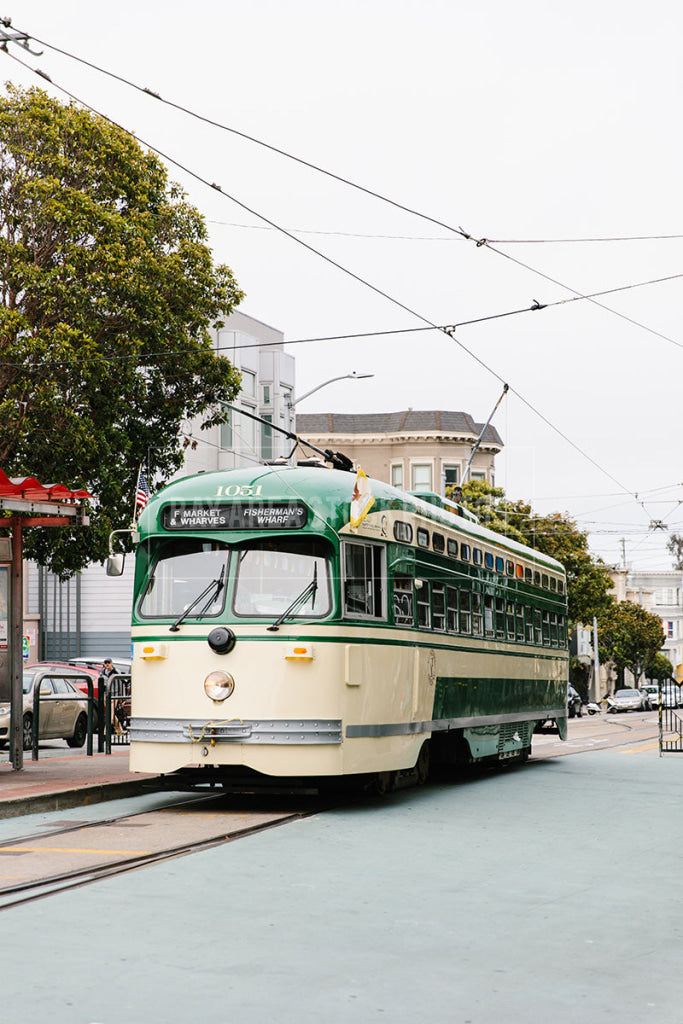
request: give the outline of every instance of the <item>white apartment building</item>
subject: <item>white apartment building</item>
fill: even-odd
[[[666,639],[662,652],[672,663],[676,677],[679,681],[683,681],[683,573],[676,570],[670,571],[631,571],[628,576],[627,589],[627,599],[639,604],[647,610],[660,618]]]
[[[133,586],[134,558],[128,556],[123,577],[107,577],[104,565],[93,564],[65,584],[35,564],[29,564],[25,576],[24,634],[29,638],[28,662],[99,656],[128,659],[131,651],[130,623]],[[240,312],[235,312],[226,319],[225,328],[213,332],[216,351],[231,361],[242,373],[242,389],[234,405],[286,429],[290,428],[290,403],[295,384],[295,359],[283,351],[284,337],[282,332]],[[184,467],[176,476],[257,464],[290,452],[292,443],[283,435],[237,412],[231,412],[229,423],[204,431],[193,420],[183,424],[181,433],[186,444]],[[148,481],[154,490],[153,478]]]

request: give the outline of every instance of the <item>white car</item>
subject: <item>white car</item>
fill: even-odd
[[[647,709],[656,710],[659,705],[659,687],[655,684],[648,684],[640,687],[640,692],[643,698],[644,705]]]
[[[630,688],[617,690],[613,695],[607,697],[607,711],[613,713],[622,712],[620,711],[642,710],[644,706],[644,699],[640,691]]]

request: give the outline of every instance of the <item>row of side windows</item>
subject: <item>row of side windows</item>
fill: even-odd
[[[495,571],[500,574],[526,582],[545,589],[563,594],[565,590],[564,580],[516,562],[511,559],[493,553],[454,538],[447,538],[441,533],[417,526],[416,533],[417,546],[426,549],[433,549],[437,554],[446,553],[450,557]],[[413,533],[412,526],[405,521],[397,520],[394,524],[394,538],[403,543],[412,543]]]
[[[511,641],[556,648],[567,646],[566,619],[563,614],[539,608],[511,599],[453,586],[398,576],[393,581],[394,624],[434,631]]]

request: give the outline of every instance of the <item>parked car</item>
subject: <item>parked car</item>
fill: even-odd
[[[69,660],[69,665],[76,667],[84,667],[101,674],[103,670],[105,657],[96,656],[87,657],[78,657]],[[131,671],[131,661],[123,659],[111,659],[115,670],[117,674],[126,675],[130,675]]]
[[[630,688],[617,690],[613,695],[607,697],[607,711],[613,713],[634,710],[643,710],[644,706],[644,700],[642,694],[637,690]]]
[[[647,684],[639,688],[643,700],[644,708],[651,710],[656,710],[659,705],[659,688],[657,684]]]
[[[672,708],[683,707],[683,693],[680,686],[673,684],[666,684],[662,687],[661,694],[661,702],[663,707]]]
[[[38,662],[26,667],[28,669],[38,668],[46,671],[48,670],[65,674],[82,693],[86,696],[88,695],[88,686],[86,677],[91,677],[93,684],[93,697],[98,698],[98,683],[100,672],[85,665],[81,666],[77,666],[70,662],[64,662],[45,661]]]
[[[23,749],[28,750],[32,748],[33,732],[34,687],[40,685],[40,739],[65,739],[71,748],[82,747],[87,737],[87,701],[72,680],[77,676],[76,670],[40,664],[25,667],[23,674]],[[0,704],[0,745],[7,745],[10,733],[10,704]]]
[[[582,703],[581,698],[575,688],[570,683],[568,687],[567,706],[569,718],[578,717],[582,717]]]

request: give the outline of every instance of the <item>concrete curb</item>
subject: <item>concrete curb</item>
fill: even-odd
[[[72,808],[140,795],[144,792],[155,792],[165,788],[162,782],[152,778],[111,783],[102,783],[64,790],[40,793],[0,801],[0,820],[25,815]]]

